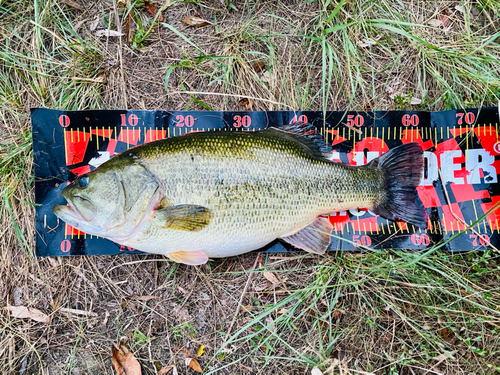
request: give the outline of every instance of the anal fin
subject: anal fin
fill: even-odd
[[[167,257],[176,262],[185,264],[190,265],[198,265],[205,264],[209,259],[207,255],[202,251],[178,251],[172,253],[166,254]]]
[[[330,232],[331,234],[333,227],[328,218],[322,217],[318,217],[310,224],[293,235],[280,238],[283,240],[298,248],[314,254],[324,254],[328,248],[331,240]]]

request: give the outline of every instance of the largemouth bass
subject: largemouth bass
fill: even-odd
[[[69,205],[57,205],[52,209],[58,217],[77,229],[145,252],[163,254],[177,262],[194,265],[204,264],[210,258],[226,257],[245,253],[262,247],[278,238],[310,253],[323,254],[329,246],[333,226],[325,215],[334,212],[356,208],[367,208],[388,220],[402,220],[425,229],[427,221],[426,213],[418,198],[415,186],[420,182],[423,169],[422,148],[416,143],[404,144],[391,150],[364,166],[356,167],[328,160],[329,148],[311,125],[299,123],[252,132],[199,132],[137,146],[119,154],[90,173],[80,176],[61,192]]]

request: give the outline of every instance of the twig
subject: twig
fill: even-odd
[[[253,272],[256,268],[260,254],[259,252],[253,265],[247,281],[245,285],[244,289],[240,297],[240,299],[232,321],[228,329],[226,334],[226,338],[222,346],[221,347],[221,351],[225,347],[233,327],[237,319],[237,317],[241,308],[243,299],[249,286],[254,274],[254,272]]]

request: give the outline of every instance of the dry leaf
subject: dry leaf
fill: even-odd
[[[316,367],[314,367],[311,372],[311,375],[323,375],[323,372]]]
[[[117,31],[108,29],[103,29],[105,30],[99,30],[95,32],[95,35],[98,37],[106,36],[107,37],[117,37],[125,35],[125,34],[122,33]]]
[[[334,311],[333,316],[335,318],[339,317],[342,313],[342,311],[337,309],[337,310]]]
[[[205,26],[213,24],[212,23],[200,17],[193,16],[189,16],[185,18],[180,21],[194,27],[200,27]]]
[[[76,309],[64,308],[60,308],[59,311],[62,312],[77,315],[90,316],[94,317],[98,315],[97,314],[93,312]]]
[[[192,358],[186,358],[185,362],[187,366],[194,370],[195,371],[201,373],[203,372],[201,367],[199,363],[196,359]]]
[[[273,332],[276,332],[276,327],[274,323],[274,321],[270,315],[268,315],[264,320],[268,329]]]
[[[438,27],[443,25],[443,22],[441,20],[437,19],[433,19],[426,22],[431,26]]]
[[[371,45],[376,45],[378,40],[382,37],[381,36],[377,36],[375,39],[371,38],[364,38],[359,41],[357,41],[358,46],[363,47],[367,47]]]
[[[263,272],[263,276],[269,281],[274,284],[280,284],[280,282],[278,278],[271,272]]]
[[[265,64],[262,62],[258,62],[254,64],[253,65],[253,69],[258,73],[263,71],[265,67]]]
[[[412,97],[410,103],[412,105],[417,105],[422,103],[422,99],[416,97]]]
[[[455,8],[455,10],[459,11],[460,13],[464,14],[464,10],[463,6],[459,5],[456,5]]]
[[[171,366],[166,366],[161,368],[158,373],[158,375],[165,375],[171,371],[172,369],[176,369],[173,371],[177,372],[175,365],[169,365]]]
[[[115,369],[117,375],[141,375],[142,373],[141,368],[139,363],[132,353],[124,344],[120,343],[119,346],[113,343],[112,350],[112,362]]]
[[[269,71],[265,71],[267,72],[264,72],[261,78],[263,82],[270,82],[270,78],[271,79]]]
[[[450,21],[449,17],[448,16],[444,14],[440,14],[439,16],[439,20],[442,22],[442,26],[445,27],[447,26]]]
[[[246,109],[249,110],[252,108],[253,104],[253,100],[250,98],[244,98],[240,100],[239,103],[240,106],[246,106]]]
[[[50,317],[39,310],[34,308],[28,308],[24,306],[8,306],[4,308],[11,312],[13,317],[18,318],[29,318],[38,322],[45,323],[50,323]]]
[[[99,23],[99,17],[96,17],[95,20],[90,23],[89,27],[90,31],[94,31],[97,27]]]
[[[84,9],[81,5],[76,2],[72,0],[63,0],[63,2],[69,6],[70,6],[81,11],[84,11]]]
[[[157,12],[156,8],[154,6],[151,2],[147,1],[144,1],[144,5],[147,11],[154,17],[156,16]],[[160,14],[157,20],[160,22],[163,22],[164,20],[163,16],[160,12]]]

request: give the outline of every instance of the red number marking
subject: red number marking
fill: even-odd
[[[133,114],[130,114],[128,118],[128,124],[132,126],[136,126],[138,123],[138,119],[137,115]],[[121,114],[121,126],[127,126],[127,121],[126,116],[125,114]]]
[[[138,118],[135,114],[131,114],[128,119],[128,123],[132,126],[136,126],[138,123]]]
[[[232,118],[237,122],[233,123],[233,126],[237,128],[238,128],[242,126],[241,119],[242,121],[241,116],[237,115],[236,115]]]
[[[489,244],[490,243],[490,239],[488,235],[484,234],[480,235],[479,234],[479,238],[481,245],[485,246]]]
[[[458,120],[457,123],[458,125],[462,125],[463,124],[463,120],[465,119],[465,123],[471,125],[469,124],[473,124],[475,120],[475,114],[472,112],[467,112],[465,113],[457,113],[456,116]]]
[[[59,117],[59,124],[63,127],[68,127],[70,124],[70,120],[68,116],[66,115],[62,115],[60,116]]]
[[[473,124],[475,120],[475,116],[474,113],[470,112],[469,112],[465,114],[464,119],[465,117],[465,122],[470,125],[471,124]]]
[[[243,127],[249,128],[251,124],[251,120],[250,116],[246,115],[244,117],[243,115],[242,122],[241,120]]]
[[[185,122],[184,116],[180,115],[177,115],[176,118],[177,121],[176,126],[178,127],[182,127],[184,126],[184,122]]]
[[[63,240],[61,243],[60,247],[62,252],[69,252],[69,251],[71,248],[71,242],[68,240]]]
[[[367,247],[370,246],[372,242],[370,237],[366,235],[361,236],[359,235],[353,235],[353,241],[355,246],[358,247],[362,245]]]
[[[405,126],[418,126],[419,122],[419,118],[418,115],[413,115],[405,114],[402,118],[402,124]]]
[[[297,115],[296,114],[290,122],[289,122],[290,124],[298,122],[308,123],[308,119],[307,116],[303,115],[300,115],[297,119]]]
[[[355,126],[357,127],[361,127],[364,123],[364,119],[362,115],[348,115],[347,118],[347,126],[351,127]]]
[[[194,123],[194,119],[193,116],[189,115],[185,117],[185,125],[188,127],[193,127]]]
[[[477,246],[480,245],[485,246],[490,244],[490,238],[488,235],[484,234],[479,235],[473,234],[471,234],[469,238],[473,240],[473,246]],[[479,239],[479,244],[478,241],[478,237]]]
[[[424,234],[421,235],[421,241],[423,245],[428,246],[430,243],[430,239],[428,235],[424,233]]]
[[[359,115],[357,115],[354,119],[354,123],[357,127],[361,127],[364,123],[364,119],[363,116]]]
[[[371,244],[372,242],[370,237],[366,235],[365,235],[361,237],[361,242],[363,245],[363,246],[367,247],[371,246]]]
[[[425,245],[423,246],[428,246],[430,243],[430,239],[428,235],[424,233],[425,234],[421,234],[414,233],[411,237],[412,243],[416,246]]]

